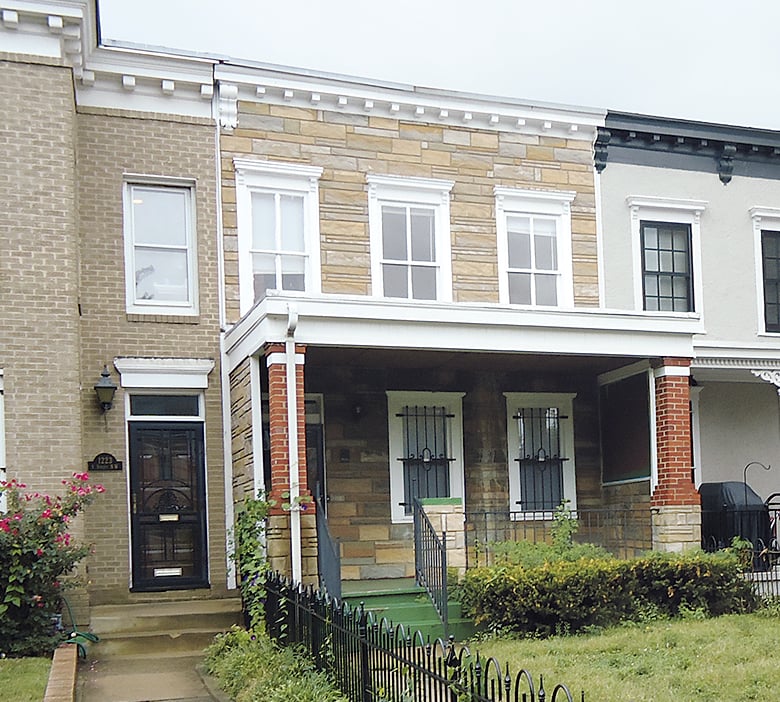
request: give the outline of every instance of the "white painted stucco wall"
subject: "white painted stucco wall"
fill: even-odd
[[[707,205],[701,217],[701,277],[703,290],[702,299],[696,301],[696,308],[702,315],[708,341],[755,342],[760,325],[757,292],[756,288],[759,277],[756,270],[754,234],[750,208],[757,206],[780,208],[780,181],[735,176],[728,185],[723,185],[716,174],[609,163],[601,176],[604,307],[620,309],[641,309],[641,302],[634,299],[635,264],[631,238],[631,222],[627,197],[632,196],[646,196],[707,201]]]
[[[743,481],[744,467],[753,460],[772,466],[770,471],[765,471],[758,465],[748,469],[747,482],[763,499],[780,490],[780,403],[775,386],[762,382],[722,382],[704,381],[701,385],[699,400],[702,482]]]

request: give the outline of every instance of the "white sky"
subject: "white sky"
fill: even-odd
[[[163,47],[430,87],[714,122],[780,129],[780,39],[780,2],[773,0],[388,0],[126,0],[99,0],[103,39]]]

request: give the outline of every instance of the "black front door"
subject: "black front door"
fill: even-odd
[[[207,565],[205,503],[205,473],[203,425],[198,423],[174,422],[129,422],[130,451],[131,531],[132,551],[132,591],[147,591],[207,587]]]

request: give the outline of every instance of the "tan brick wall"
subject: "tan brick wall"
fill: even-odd
[[[2,62],[0,66],[0,112],[3,116],[0,140],[0,200],[3,204],[3,215],[0,219],[0,366],[4,371],[8,476],[20,478],[34,490],[60,492],[61,479],[82,468],[79,391],[78,245],[76,224],[75,147],[75,114],[70,70],[42,65]]]
[[[199,596],[224,593],[226,578],[222,418],[220,387],[217,249],[216,244],[216,187],[213,127],[200,123],[191,124],[179,118],[85,109],[78,114],[78,167],[81,250],[81,370],[84,436],[83,462],[106,450],[126,462],[122,473],[101,473],[107,492],[90,514],[90,530],[95,542],[95,554],[89,564],[90,588],[93,602],[128,598],[129,545],[126,427],[124,409],[125,391],[118,390],[113,409],[101,417],[92,388],[103,365],[120,356],[210,358],[216,362],[205,395],[205,426],[208,514],[208,539],[211,591],[196,591]],[[199,317],[189,318],[126,314],[123,229],[123,177],[126,173],[194,179],[197,230]],[[112,368],[113,378],[118,385],[119,375]]]
[[[239,104],[239,128],[221,136],[227,303],[229,320],[238,319],[238,280],[235,183],[232,158],[237,156],[308,164],[324,168],[320,183],[320,221],[323,292],[329,293],[367,295],[371,292],[366,173],[402,175],[455,180],[451,203],[451,225],[454,301],[459,302],[498,302],[498,278],[494,186],[574,190],[579,193],[572,205],[573,255],[576,305],[593,306],[598,303],[598,284],[594,188],[589,140],[566,139],[454,127],[310,109],[243,102]]]

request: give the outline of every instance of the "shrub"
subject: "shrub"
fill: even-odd
[[[346,698],[340,693],[325,674],[316,670],[311,660],[300,650],[293,648],[280,648],[264,633],[257,631],[249,632],[235,628],[225,634],[219,635],[207,649],[205,661],[206,669],[219,680],[220,687],[233,699],[240,702],[346,702]]]
[[[104,488],[100,485],[91,485],[87,473],[74,473],[72,480],[63,480],[64,495],[54,497],[38,493],[24,493],[26,485],[16,481],[0,482],[0,491],[6,495],[7,511],[0,519],[0,651],[7,656],[49,655],[63,638],[53,623],[62,603],[63,580],[88,553],[89,547],[74,543],[68,530],[70,523]]]
[[[234,555],[238,571],[240,591],[247,625],[251,628],[257,628],[262,624],[263,618],[265,593],[264,580],[269,568],[265,552],[264,539],[266,521],[269,511],[270,504],[260,496],[256,499],[245,499],[236,517],[233,537]]]
[[[515,632],[546,636],[562,633],[574,633],[588,628],[612,625],[624,620],[641,618],[648,611],[657,616],[692,616],[695,612],[710,616],[733,612],[751,611],[757,604],[750,585],[741,577],[738,561],[729,555],[696,553],[683,555],[656,554],[626,561],[609,558],[548,562],[532,567],[521,565],[478,568],[467,572],[461,585],[461,600],[465,608],[478,622]]]

